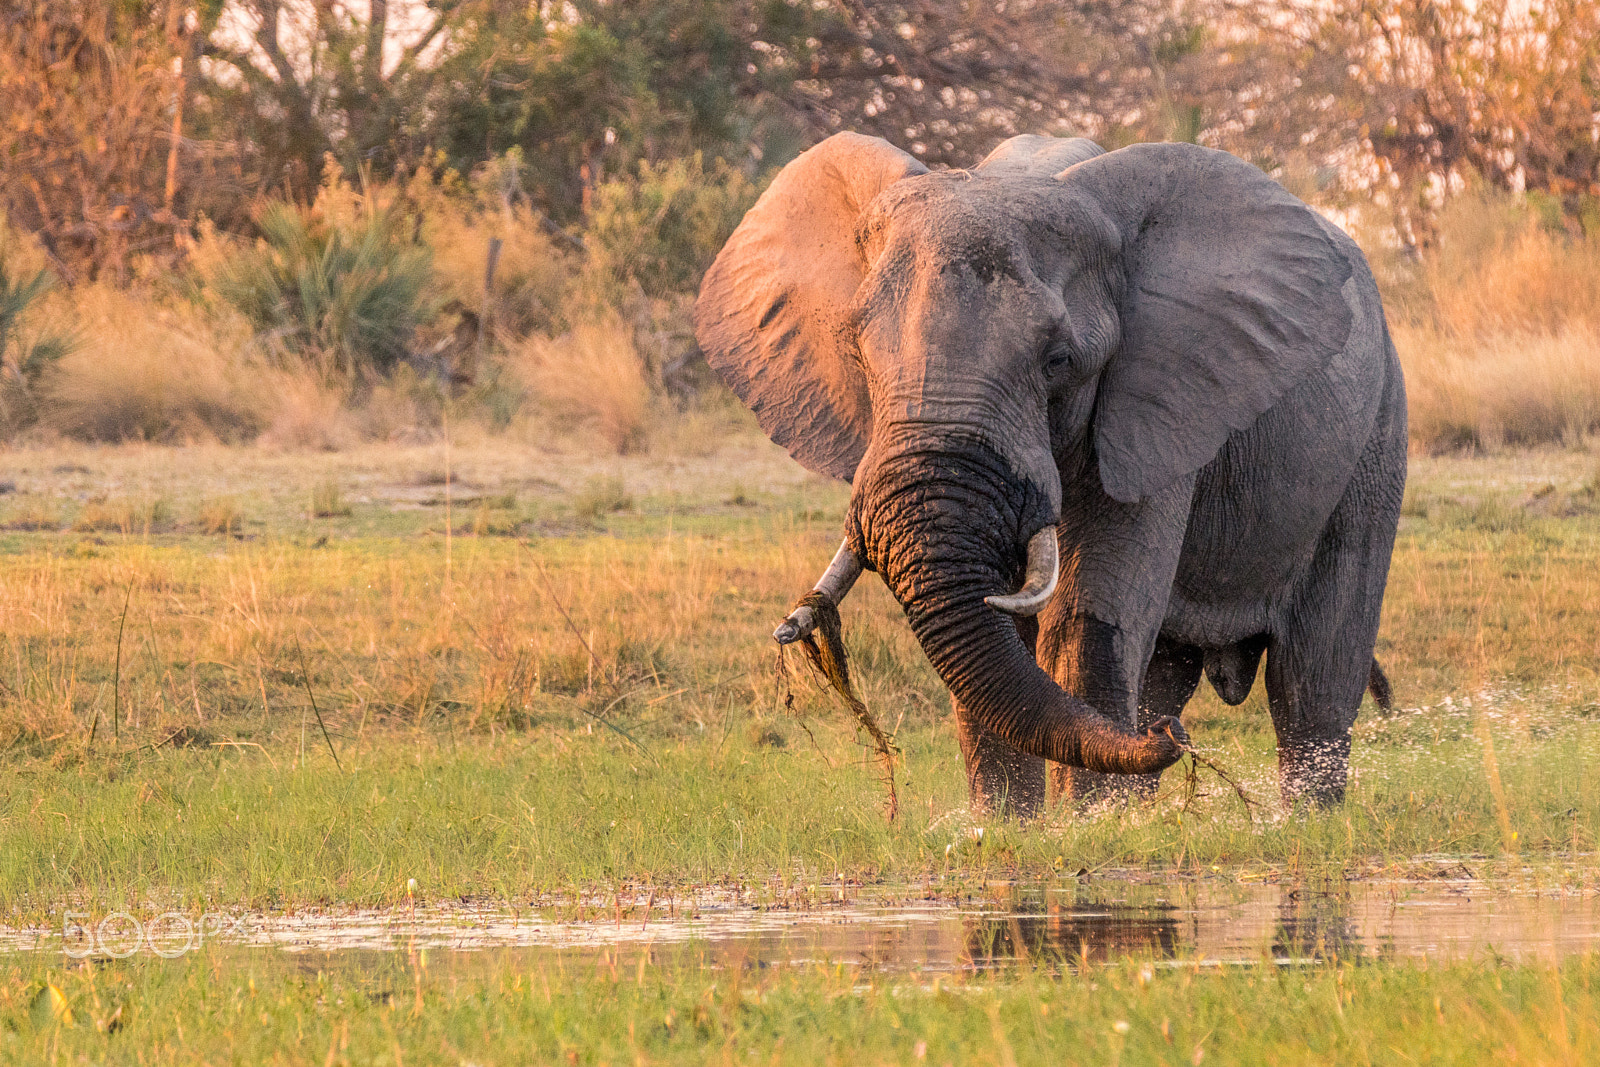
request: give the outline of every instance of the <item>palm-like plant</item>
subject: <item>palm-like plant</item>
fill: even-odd
[[[272,346],[319,366],[326,373],[354,377],[368,371],[386,372],[408,354],[415,329],[436,311],[429,289],[431,263],[427,249],[404,240],[399,212],[365,203],[350,219],[333,219],[319,205],[310,209],[275,200],[259,210],[256,221],[262,237],[255,248],[218,259],[207,272],[207,284],[220,299],[236,308]]]
[[[0,246],[0,430],[10,432],[31,424],[38,415],[38,385],[47,370],[73,347],[73,338],[67,333],[45,331],[27,337],[25,318],[32,305],[50,290],[54,280],[47,270],[38,270],[31,275],[15,272],[4,251]]]

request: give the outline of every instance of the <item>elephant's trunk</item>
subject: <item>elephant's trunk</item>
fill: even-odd
[[[1054,517],[1046,514],[1042,495],[1017,486],[998,457],[947,454],[881,465],[858,483],[851,518],[851,539],[864,559],[880,573],[900,603],[930,662],[958,701],[983,726],[1020,751],[1069,765],[1106,773],[1141,774],[1159,772],[1180,758],[1181,727],[1135,735],[1059,687],[1037,664],[1019,637],[1014,619],[985,603],[985,596],[1012,592],[1022,568],[1024,543]]]

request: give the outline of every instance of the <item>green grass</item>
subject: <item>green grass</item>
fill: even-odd
[[[1065,813],[1030,829],[989,820],[981,843],[972,841],[955,738],[940,724],[903,730],[902,817],[892,826],[882,818],[882,787],[843,727],[814,723],[818,749],[794,726],[774,720],[757,732],[738,712],[707,722],[707,735],[670,739],[636,727],[647,754],[607,730],[574,723],[496,736],[335,736],[344,770],[336,768],[312,720],[291,742],[103,752],[65,764],[41,760],[20,762],[0,787],[0,907],[15,916],[44,917],[66,905],[99,912],[153,901],[199,910],[210,904],[272,908],[316,903],[401,904],[410,878],[426,900],[472,896],[516,901],[547,892],[570,898],[622,884],[767,886],[773,892],[849,878],[882,885],[1132,868],[1189,877],[1234,877],[1245,871],[1350,876],[1408,872],[1415,855],[1467,856],[1482,876],[1538,860],[1542,883],[1579,887],[1600,884],[1593,856],[1600,828],[1600,724],[1553,722],[1553,714],[1492,728],[1499,797],[1486,775],[1484,745],[1473,714],[1439,715],[1363,731],[1356,783],[1346,806],[1332,812],[1250,816],[1230,792],[1203,776],[1207,795],[1182,811],[1182,775],[1168,777],[1169,801],[1083,818]],[[1264,800],[1270,788],[1270,734],[1225,728],[1206,737]]]
[[[1286,816],[1275,805],[1273,737],[1261,692],[1234,710],[1202,691],[1187,714],[1194,738],[1266,804],[1254,816],[1203,770],[1204,796],[1185,809],[1183,775],[1169,774],[1161,802],[1084,817],[1062,811],[1035,828],[994,825],[980,849],[969,842],[963,780],[945,694],[880,583],[865,580],[844,611],[853,669],[867,701],[902,740],[901,821],[882,821],[882,789],[836,704],[797,672],[795,720],[776,693],[770,626],[823,566],[838,536],[843,490],[808,478],[765,446],[735,438],[719,455],[595,461],[495,443],[455,448],[451,491],[523,515],[523,536],[471,536],[472,521],[444,535],[440,447],[281,458],[253,451],[140,449],[17,454],[17,492],[0,502],[0,520],[101,496],[167,500],[177,531],[100,535],[14,529],[0,540],[0,909],[27,916],[78,905],[107,909],[146,899],[283,907],[313,901],[393,903],[410,877],[430,896],[504,896],[618,883],[811,882],[842,876],[877,882],[1118,867],[1223,874],[1245,866],[1356,874],[1396,867],[1425,852],[1494,858],[1479,869],[1543,858],[1549,880],[1591,882],[1600,829],[1600,611],[1600,519],[1584,502],[1594,458],[1562,452],[1493,460],[1420,460],[1399,541],[1380,648],[1403,710],[1384,719],[1369,706],[1356,731],[1355,782],[1342,809]],[[187,526],[225,488],[243,526],[229,539]],[[310,520],[305,503],[318,484],[344,485],[353,515]],[[597,478],[633,500],[627,512],[586,507]]]
[[[965,976],[888,976],[822,964],[801,970],[700,972],[689,949],[675,958],[638,950],[602,960],[522,966],[513,954],[381,955],[352,964],[336,959],[209,949],[173,962],[144,958],[67,969],[40,956],[14,957],[0,964],[0,1056],[11,1062],[198,1063],[547,1063],[1044,1064],[1587,1063],[1600,1056],[1600,959],[1583,956],[1555,966],[1484,961],[1425,966],[1387,963],[1205,969],[1135,959],[1073,970],[1048,960],[1040,968]],[[73,1026],[39,999],[47,982],[62,994]]]
[[[561,909],[627,884],[679,895],[710,885],[802,899],[842,877],[891,896],[909,882],[951,897],[1008,877],[1070,883],[1083,870],[1155,880],[1427,876],[1448,855],[1495,882],[1567,892],[1600,886],[1600,588],[1594,457],[1573,452],[1416,461],[1379,643],[1401,710],[1359,721],[1350,799],[1335,811],[1286,813],[1275,805],[1273,736],[1261,693],[1233,709],[1203,691],[1186,714],[1194,738],[1265,804],[1253,813],[1204,770],[1193,801],[1175,771],[1157,802],[1085,815],[1061,810],[1029,828],[990,820],[976,838],[945,694],[880,583],[865,580],[844,611],[853,671],[870,706],[900,733],[900,821],[883,820],[883,789],[840,709],[795,666],[796,718],[778,696],[769,629],[837,544],[845,491],[804,475],[765,445],[734,437],[712,456],[600,459],[500,441],[453,446],[446,522],[443,446],[290,456],[219,449],[40,450],[9,455],[16,492],[0,497],[0,890],[3,921],[58,928],[65,915],[400,903],[470,897]],[[292,955],[214,945],[173,962],[147,956],[77,965],[45,952],[0,956],[0,1059],[9,1062],[796,1062],[1068,1063],[1587,1062],[1600,1053],[1596,958],[1517,966],[1495,957],[1428,966],[1385,961],[1210,970],[1134,958],[1078,969],[1053,961],[992,973],[891,976],[844,967],[707,969],[695,952],[544,953]],[[350,513],[312,517],[307,501],[332,484]],[[143,516],[161,500],[162,522],[88,522],[83,513]],[[60,990],[76,1025],[50,1018],[48,985]]]

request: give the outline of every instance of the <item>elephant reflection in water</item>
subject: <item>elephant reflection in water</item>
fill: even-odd
[[[1016,963],[1071,964],[1082,962],[1103,962],[1132,955],[1151,955],[1163,959],[1177,957],[1184,944],[1176,909],[1169,904],[1141,905],[1101,902],[1082,890],[1071,900],[1036,888],[1008,887],[996,914],[975,916],[965,920],[963,963],[977,971]]]
[[[1064,967],[1142,956],[1164,959],[1251,960],[1266,956],[1276,960],[1359,958],[1364,954],[1363,941],[1353,919],[1349,892],[1320,891],[1302,887],[1283,887],[1278,900],[1263,911],[1240,906],[1244,901],[1210,899],[1203,889],[1185,905],[1160,898],[1142,902],[1106,899],[1105,893],[1088,886],[1058,894],[1042,887],[1010,887],[992,901],[994,911],[965,918],[961,961],[976,971],[1027,963]]]
[[[1270,951],[1273,958],[1293,960],[1302,959],[1358,958],[1363,954],[1361,939],[1350,913],[1350,899],[1348,890],[1322,892],[1300,887],[1285,890],[1277,909],[1277,925]]]

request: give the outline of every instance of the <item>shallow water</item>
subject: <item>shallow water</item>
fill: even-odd
[[[439,905],[392,909],[238,914],[219,921],[143,918],[141,936],[125,918],[98,925],[0,930],[0,951],[58,952],[98,956],[156,952],[174,957],[207,942],[354,961],[371,954],[509,951],[523,962],[674,958],[714,968],[844,964],[896,972],[980,970],[1031,959],[1056,964],[1134,956],[1202,964],[1298,962],[1337,957],[1438,959],[1487,956],[1548,960],[1600,949],[1600,894],[1516,890],[1475,880],[1332,882],[1320,885],[1221,882],[1137,884],[1125,882],[994,883],[960,896],[941,896],[936,889],[849,899],[850,888],[834,888],[830,903],[752,904],[745,893],[706,893],[670,905],[645,897],[591,902],[583,921],[571,921],[572,908],[512,909],[497,906]]]

